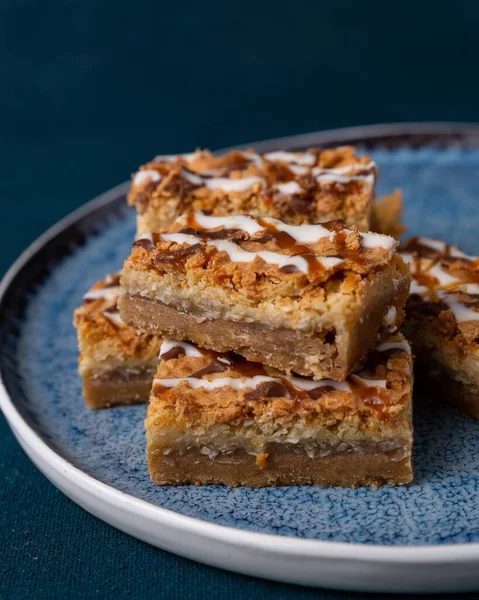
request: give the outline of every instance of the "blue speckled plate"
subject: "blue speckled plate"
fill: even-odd
[[[261,489],[186,486],[157,488],[151,484],[146,469],[143,425],[144,405],[91,413],[84,405],[77,369],[77,347],[71,316],[87,287],[108,272],[118,271],[128,253],[135,228],[133,212],[125,207],[124,197],[128,184],[120,185],[56,225],[23,254],[2,282],[0,314],[1,405],[16,435],[35,463],[57,486],[92,513],[141,539],[191,558],[233,570],[292,582],[361,590],[432,591],[479,589],[479,424],[465,418],[451,407],[434,405],[416,410],[415,481],[410,487],[353,490],[304,487]],[[478,223],[479,175],[479,129],[454,126],[383,126],[316,134],[255,144],[261,150],[356,142],[373,155],[381,169],[379,195],[400,186],[404,192],[409,233],[441,237],[479,255]]]

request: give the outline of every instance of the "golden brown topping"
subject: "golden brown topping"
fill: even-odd
[[[258,284],[258,276],[279,278],[294,277],[312,282],[327,281],[335,272],[367,274],[373,269],[388,264],[397,243],[393,238],[376,234],[359,233],[356,229],[345,229],[343,222],[337,220],[320,225],[291,226],[279,220],[268,218],[242,216],[228,217],[211,217],[199,211],[180,217],[173,225],[159,233],[147,234],[135,242],[133,253],[127,264],[145,268],[155,268],[163,273],[200,270],[202,274],[208,273],[214,285],[225,285],[232,278],[245,287],[249,286],[248,279],[253,278]]]
[[[106,276],[104,280],[99,281],[84,295],[82,306],[76,309],[73,316],[74,326],[78,329],[81,340],[92,348],[100,349],[105,357],[109,355],[119,357],[124,355],[141,359],[157,356],[160,340],[155,336],[144,334],[139,334],[136,330],[129,327],[122,321],[118,311],[117,302],[120,292],[119,282],[120,274]]]
[[[171,199],[179,203],[175,208],[176,213],[187,208],[211,209],[216,214],[268,214],[299,223],[306,219],[312,222],[318,222],[322,215],[341,212],[341,216],[347,217],[349,212],[361,214],[361,221],[369,214],[369,203],[372,197],[377,173],[377,167],[368,156],[357,157],[353,148],[346,147],[333,150],[312,149],[303,153],[277,152],[260,155],[251,150],[246,152],[234,151],[217,158],[207,151],[199,151],[190,155],[158,157],[142,167],[134,176],[132,189],[128,197],[129,203],[136,205],[140,214],[148,210],[150,203],[159,210]],[[354,207],[350,204],[354,196]]]
[[[161,395],[162,401],[176,405],[178,411],[189,410],[187,418],[194,421],[198,417],[207,418],[209,422],[238,422],[245,418],[266,417],[269,413],[277,420],[286,422],[309,415],[316,417],[320,414],[334,418],[343,418],[348,414],[359,414],[366,418],[370,416],[383,420],[394,419],[403,408],[410,389],[411,361],[409,345],[400,334],[395,334],[378,346],[376,350],[359,369],[344,382],[326,380],[319,382],[297,377],[287,377],[275,369],[251,363],[231,353],[225,354],[214,353],[183,342],[180,343],[184,353],[182,358],[169,358],[161,361],[153,385],[153,397]],[[175,347],[175,342],[167,341],[166,348]],[[194,411],[195,405],[201,408],[201,416]]]
[[[400,253],[409,263],[413,280],[411,291],[412,296],[408,304],[410,310],[414,310],[416,314],[429,318],[439,318],[439,322],[445,327],[466,332],[468,336],[474,335],[479,326],[472,323],[479,320],[479,259],[468,256],[457,247],[448,245],[441,241],[422,237],[414,237],[405,242]]]

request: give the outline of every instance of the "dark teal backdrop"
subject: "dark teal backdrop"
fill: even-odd
[[[0,0],[0,150],[1,154],[0,273],[4,272],[22,249],[52,223],[88,199],[127,178],[137,165],[157,153],[192,150],[196,145],[211,148],[319,129],[376,122],[432,120],[479,121],[478,49],[479,3],[471,1],[399,2],[298,2],[134,2],[103,0]],[[310,590],[247,578],[200,565],[148,547],[91,517],[53,488],[24,455],[0,416],[0,598],[54,599],[59,598],[339,598],[362,597],[351,594]]]

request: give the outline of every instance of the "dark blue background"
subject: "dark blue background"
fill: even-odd
[[[132,2],[104,0],[0,0],[0,147],[1,159],[0,274],[25,246],[59,218],[98,193],[127,178],[137,165],[157,153],[190,150],[197,146],[213,148],[318,129],[377,122],[435,120],[479,121],[478,49],[479,3],[471,1],[399,2],[208,2]],[[351,598],[353,594],[317,591],[256,580],[202,566],[154,549],[115,530],[85,513],[52,487],[21,452],[4,420],[0,418],[0,598],[254,598]]]

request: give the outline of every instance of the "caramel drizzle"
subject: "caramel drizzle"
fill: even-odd
[[[120,286],[120,273],[112,275],[107,275],[102,283],[103,285],[100,287],[92,289],[83,296],[83,303],[86,307],[96,302],[104,303],[105,302],[111,302],[108,306],[101,311],[102,315],[110,322],[112,326],[117,327],[123,324],[123,322],[120,317],[118,307],[118,295],[111,295],[112,289]]]
[[[157,244],[161,241],[161,234],[155,232],[149,233],[149,237],[144,236],[133,242],[133,247],[140,247],[147,251],[156,249]]]
[[[219,251],[225,251],[234,262],[251,262],[255,254],[270,264],[276,264],[282,273],[288,274],[302,272],[313,274],[330,270],[347,259],[359,265],[364,265],[363,244],[366,248],[377,247],[382,248],[391,253],[396,243],[391,238],[377,234],[360,234],[362,243],[358,249],[349,249],[347,243],[349,235],[354,233],[344,228],[343,220],[337,220],[319,225],[288,226],[276,220],[239,216],[236,220],[225,222],[227,218],[215,217],[210,219],[218,226],[210,228],[204,227],[197,221],[197,215],[204,216],[204,213],[195,213],[191,212],[177,221],[185,226],[176,234],[167,233],[163,234],[154,233],[145,235],[134,243],[134,246],[141,247],[147,251],[155,249],[159,241],[171,241],[178,244],[188,243],[189,247],[160,253],[154,258],[158,262],[174,262],[178,264],[201,249],[200,241],[213,246]],[[319,241],[328,237],[338,251],[333,255],[316,255],[308,244]],[[264,245],[271,241],[280,251],[256,251],[250,248],[250,244],[259,244]],[[240,256],[234,251],[235,246],[247,253]],[[191,240],[178,239],[178,235],[191,236]],[[288,229],[300,236],[299,240],[289,233]],[[309,241],[303,244],[301,238]],[[288,265],[288,257],[293,259]],[[313,231],[316,238],[311,238]],[[222,244],[223,239],[228,243]],[[277,263],[274,256],[278,257]]]
[[[291,256],[301,256],[306,262],[308,266],[308,272],[311,274],[325,271],[324,267],[320,263],[307,245],[299,243],[296,239],[287,232],[278,230],[273,224],[259,217],[258,222],[265,230],[265,234],[260,238],[249,240],[254,242],[264,244],[273,241],[275,245],[287,254]],[[300,272],[295,265],[287,265],[279,269],[282,273],[287,274]],[[340,239],[338,233],[334,239],[338,238],[338,242],[342,243],[346,236]],[[322,224],[327,230],[330,223],[336,223],[336,221],[331,222]],[[341,220],[341,225],[344,229],[345,222]],[[343,256],[337,255],[336,258],[344,259]]]
[[[428,240],[427,238],[413,237],[405,243],[399,252],[406,258],[408,254],[412,254],[411,273],[413,277],[412,296],[418,294],[425,297],[428,301],[423,303],[422,309],[427,314],[435,315],[446,310],[451,310],[458,322],[479,319],[479,288],[476,294],[476,289],[479,282],[479,262],[477,258],[467,256],[459,248],[444,243],[438,240]],[[458,264],[463,267],[458,275],[452,273],[444,266]],[[418,309],[420,304],[415,304]]]
[[[105,285],[102,287],[107,288],[118,287],[120,284],[120,279],[121,275],[122,274],[119,273],[112,275],[107,275],[104,281]]]
[[[310,379],[277,375],[269,377],[268,372],[263,365],[248,361],[233,353],[219,353],[198,348],[191,344],[179,341],[178,346],[173,345],[168,352],[160,353],[160,358],[164,361],[185,357],[189,346],[205,357],[209,357],[211,361],[203,368],[186,377],[173,380],[174,386],[163,385],[168,380],[154,379],[154,392],[158,393],[175,386],[182,381],[202,380],[205,375],[217,373],[224,373],[230,369],[240,376],[232,379],[247,379],[247,385],[251,384],[254,388],[245,394],[245,400],[259,400],[270,397],[289,397],[297,401],[308,399],[317,399],[326,393],[339,390],[355,394],[381,415],[384,411],[384,404],[387,399],[386,381],[366,377],[374,368],[381,364],[386,364],[389,359],[410,353],[409,346],[403,337],[395,341],[381,345],[369,355],[368,360],[361,371],[361,376],[352,374],[345,382],[338,382],[330,380],[324,380],[320,382],[314,382]],[[259,378],[266,378],[270,381],[254,382]],[[205,386],[216,380],[205,380]]]
[[[377,172],[377,167],[372,160],[367,165],[358,161],[342,167],[320,167],[317,163],[320,152],[311,150],[303,153],[294,153],[281,151],[259,155],[253,152],[234,152],[224,156],[229,159],[224,165],[213,168],[209,171],[193,171],[188,167],[202,154],[198,152],[189,154],[156,156],[154,162],[161,164],[169,163],[175,171],[172,172],[173,178],[166,184],[172,192],[179,180],[187,181],[189,190],[201,187],[208,186],[208,180],[213,181],[218,178],[212,189],[221,188],[221,179],[231,179],[234,190],[237,184],[241,192],[247,189],[230,177],[231,173],[237,171],[241,172],[247,170],[250,165],[254,165],[261,172],[269,178],[272,188],[263,190],[267,195],[274,191],[275,183],[287,181],[302,181],[308,188],[308,179],[320,186],[325,183],[332,184],[345,184],[358,181],[373,182]],[[137,173],[134,180],[134,184],[141,184],[146,181],[151,173],[150,182],[157,186],[162,178],[159,172],[150,168]],[[251,177],[251,185],[260,181],[259,177]],[[226,183],[226,190],[231,185]],[[241,177],[246,180],[250,178]],[[264,184],[268,183],[263,179]]]

